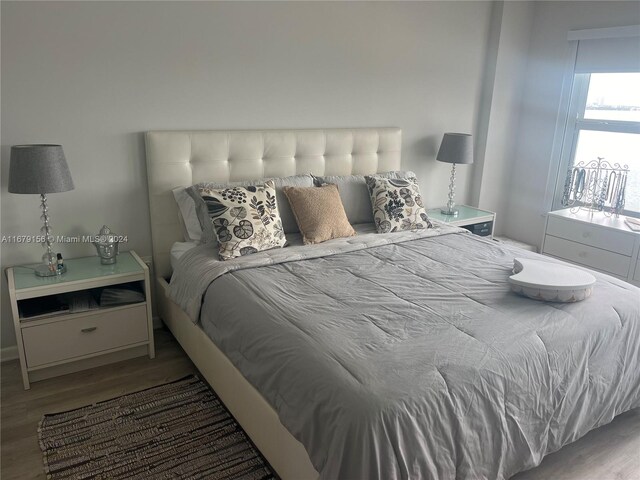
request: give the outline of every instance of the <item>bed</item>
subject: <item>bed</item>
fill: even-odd
[[[172,246],[182,239],[172,188],[202,181],[222,182],[308,173],[319,175],[369,174],[400,169],[401,132],[397,128],[255,131],[148,132],[146,142],[154,263],[159,314],[213,388],[282,478],[505,478],[539,463],[542,457],[640,404],[640,289],[597,272],[593,296],[582,303],[557,305],[519,297],[510,292],[506,280],[515,256],[539,258],[536,254],[515,249],[440,224],[430,231],[377,234],[363,226],[357,236],[311,247],[298,245],[219,263],[210,248],[195,247],[183,254],[173,273],[169,257]]]

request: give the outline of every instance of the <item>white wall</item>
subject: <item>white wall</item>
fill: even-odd
[[[50,195],[50,211],[55,233],[70,235],[96,232],[103,223],[130,237],[128,247],[146,256],[151,253],[142,132],[152,129],[269,128],[364,126],[399,126],[404,129],[403,163],[421,176],[423,192],[429,206],[441,205],[446,198],[449,165],[434,162],[435,153],[443,131],[476,132],[491,7],[487,2],[364,3],[132,2],[1,2],[2,138],[2,235],[38,233],[40,226],[37,196],[7,194],[10,145],[22,143],[62,143],[76,184],[75,191]],[[4,245],[1,254],[1,267],[38,260],[42,252],[38,245]],[[15,344],[4,275],[2,281],[2,347]],[[460,169],[457,201],[467,202],[472,167]],[[65,257],[94,254],[91,245],[58,245]]]
[[[600,28],[640,24],[640,5],[636,1],[624,2],[609,1],[595,2],[569,2],[535,2],[534,19],[522,108],[522,115],[517,134],[517,144],[510,177],[511,186],[507,194],[508,212],[503,225],[508,236],[539,246],[544,228],[544,214],[550,206],[544,201],[549,177],[555,178],[557,166],[552,159],[552,150],[564,75],[569,53],[567,31],[594,28]]]
[[[471,203],[487,210],[496,212],[495,234],[499,235],[504,233],[506,229],[504,222],[508,208],[506,193],[509,189],[512,166],[516,145],[514,136],[520,121],[523,91],[534,8],[533,2],[499,2],[494,5],[492,15],[488,55],[485,67],[485,80],[483,84],[483,94],[477,130],[476,143],[475,167],[471,184]]]

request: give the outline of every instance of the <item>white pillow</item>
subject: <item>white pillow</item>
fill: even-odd
[[[171,190],[178,206],[178,214],[182,229],[185,242],[192,242],[201,243],[202,229],[197,213],[195,204],[191,196],[187,192],[185,187],[178,187]]]

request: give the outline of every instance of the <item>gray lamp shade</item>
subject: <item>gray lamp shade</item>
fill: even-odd
[[[17,145],[11,147],[11,154],[8,189],[9,193],[28,194],[41,194],[61,192],[72,190],[74,186],[64,153],[61,145]]]
[[[473,148],[472,137],[470,134],[458,133],[445,133],[436,158],[439,161],[447,163],[465,164],[469,164],[473,163]]]

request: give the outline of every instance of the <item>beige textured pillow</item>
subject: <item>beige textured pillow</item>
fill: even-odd
[[[283,191],[288,199],[303,239],[304,244],[311,244],[320,243],[335,238],[348,237],[356,234],[348,220],[340,197],[337,185],[332,184],[319,187],[283,187]]]

